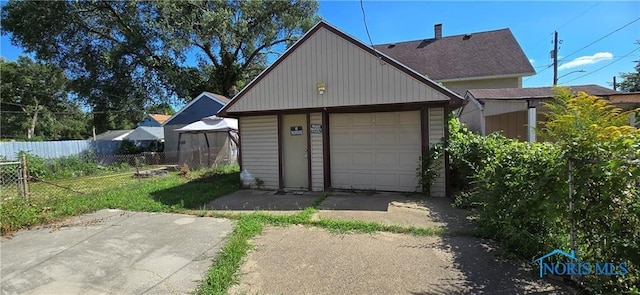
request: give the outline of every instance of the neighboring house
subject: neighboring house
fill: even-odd
[[[538,124],[545,120],[544,114],[545,110],[539,102],[550,101],[556,95],[553,87],[538,87],[536,88],[474,89],[469,89],[464,97],[469,101],[457,113],[461,121],[467,125],[470,130],[482,135],[486,135],[495,132],[500,132],[508,137],[530,141],[536,141],[535,128],[542,127]],[[596,85],[579,85],[567,87],[574,92],[580,91],[609,100],[613,104],[625,110],[631,110],[640,107],[640,93],[625,93],[616,91]],[[635,113],[630,120],[630,124],[635,124]]]
[[[139,126],[130,133],[123,138],[131,141],[145,141],[164,142],[164,128],[162,127]]]
[[[119,147],[121,143],[127,135],[131,134],[135,130],[130,129],[128,130],[109,130],[99,134],[94,137],[90,138],[92,147],[92,149],[96,155],[111,155],[115,154]]]
[[[168,119],[163,123],[165,144],[164,149],[166,157],[169,162],[177,162],[178,158],[178,133],[173,131],[195,122],[209,116],[216,115],[221,108],[229,102],[229,99],[221,95],[208,92],[203,92],[195,98],[188,104]],[[206,143],[202,143],[203,147]]]
[[[491,88],[522,88],[522,77],[534,75],[535,71],[522,49],[509,29],[503,29],[492,31],[442,37],[442,24],[434,25],[434,38],[411,41],[377,45],[373,47],[388,56],[452,90],[462,96],[468,89]]]
[[[133,129],[130,129],[126,130],[109,130],[99,134],[94,137],[93,139],[97,141],[121,141],[125,138],[124,137],[133,132]]]
[[[235,98],[220,111],[221,115],[239,118],[241,169],[260,181],[266,189],[298,189],[320,191],[331,188],[413,192],[419,191],[416,173],[420,157],[428,152],[429,148],[447,138],[446,114],[461,105],[462,97],[357,40],[325,22],[321,21],[317,24],[262,73],[245,87]],[[446,162],[443,158],[439,175],[432,188],[432,196],[445,196],[447,192]]]
[[[161,127],[163,123],[171,117],[170,115],[158,114],[148,114],[139,124],[138,122],[138,126],[157,127]]]

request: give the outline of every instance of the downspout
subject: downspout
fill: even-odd
[[[533,100],[528,100],[527,103],[528,106],[527,111],[527,118],[528,142],[535,142],[536,138],[535,129],[537,125],[537,116],[536,107],[538,103],[537,101]]]

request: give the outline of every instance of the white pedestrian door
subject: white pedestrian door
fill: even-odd
[[[291,115],[283,115],[281,130],[282,139],[283,173],[284,188],[301,189],[308,188],[308,172],[307,149],[307,134],[308,130],[306,118],[306,114],[295,114]]]

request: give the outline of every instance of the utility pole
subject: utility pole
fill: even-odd
[[[558,76],[558,33],[556,30],[554,33],[554,47],[552,56],[553,60],[554,73],[553,80],[553,86],[557,86]]]
[[[616,91],[617,89],[616,76],[613,76],[613,90]]]

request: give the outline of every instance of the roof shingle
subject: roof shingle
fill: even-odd
[[[425,75],[434,80],[450,80],[472,78],[506,76],[528,76],[536,73],[522,49],[509,29],[501,29],[499,30],[443,37],[438,39],[427,39],[387,44],[375,45],[374,48],[420,73]]]
[[[472,95],[475,99],[482,100],[486,99],[491,100],[507,100],[530,99],[535,99],[552,98],[556,94],[553,87],[537,87],[533,88],[513,88],[491,89],[469,89],[468,93]],[[576,85],[576,86],[567,86],[572,92],[586,92],[586,94],[604,97],[616,94],[622,94],[620,92],[597,85]]]

